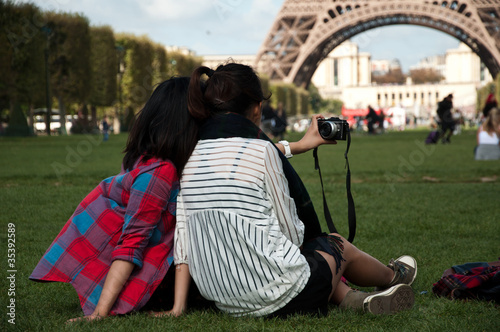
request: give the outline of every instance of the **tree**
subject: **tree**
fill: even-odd
[[[259,72],[259,77],[261,84],[262,89],[264,97],[268,98],[271,94],[270,85],[270,80],[268,76],[264,74],[260,74]]]
[[[298,111],[297,113],[298,108],[297,104],[298,104],[297,92],[297,88],[295,85],[291,84],[287,86],[287,104],[286,102],[287,108],[287,113],[289,116],[293,116],[298,115]]]
[[[153,68],[154,52],[154,45],[146,36],[138,37],[127,34],[121,34],[116,37],[118,47],[123,49],[123,64],[124,70],[119,88],[121,92],[122,106],[127,110],[126,114],[121,114],[122,121],[121,128],[123,131],[127,131],[129,127],[129,118],[134,115],[135,111],[141,108],[150,96],[153,89],[153,80],[154,72]]]
[[[316,114],[325,113],[332,113],[337,115],[341,115],[343,101],[336,99],[323,99],[318,90],[315,86],[311,83],[308,88],[309,94],[309,102],[311,106],[312,111]]]
[[[436,70],[432,68],[425,68],[421,69],[415,69],[410,71],[410,76],[413,82],[413,83],[417,84],[430,83],[436,83],[440,82],[443,78],[443,76]]]
[[[298,87],[293,84],[277,83],[272,83],[267,87],[262,89],[267,92],[267,88],[272,95],[271,102],[272,107],[276,109],[279,103],[282,102],[288,116],[308,115],[309,111],[309,92],[306,90]]]
[[[376,75],[372,74],[372,81],[378,84],[404,84],[406,80],[406,77],[402,72],[400,68],[396,68],[394,69],[390,69],[386,74],[382,75]]]
[[[20,103],[16,103],[12,112],[11,113],[11,117],[8,126],[6,130],[6,136],[29,136],[31,133],[31,131],[27,124],[26,117],[19,104]]]
[[[174,51],[167,54],[168,62],[168,71],[171,76],[191,76],[192,72],[198,67],[202,65],[202,58],[187,54],[179,52]]]
[[[343,103],[341,100],[335,99],[327,99],[323,101],[321,109],[321,113],[332,113],[338,116],[340,116],[342,112],[342,107]]]
[[[153,53],[153,60],[152,64],[153,74],[152,82],[154,86],[161,83],[169,78],[168,74],[167,61],[167,54],[166,50],[164,46],[160,44],[154,44],[153,47],[154,48]]]
[[[89,102],[91,106],[92,122],[90,127],[97,127],[97,114],[96,107],[107,107],[111,106],[116,102],[117,96],[117,87],[118,59],[115,44],[115,39],[113,30],[108,26],[90,27],[90,40],[91,50],[90,55],[91,77]]]
[[[311,109],[314,114],[319,114],[320,112],[322,101],[323,99],[319,93],[319,91],[315,85],[311,82],[308,87],[309,97],[309,102]]]
[[[148,99],[152,91],[152,81],[153,71],[152,67],[153,57],[153,46],[150,40],[145,37],[138,37],[131,35],[120,34],[116,37],[118,45],[124,47],[124,71],[121,85],[124,107],[131,107],[134,109],[140,108]]]
[[[46,12],[47,27],[52,31],[52,37],[50,38],[49,61],[52,93],[58,101],[60,113],[62,134],[66,134],[65,129],[66,105],[72,102],[83,104],[87,101],[90,94],[90,81],[91,77],[90,62],[90,41],[89,22],[84,16],[77,14]]]
[[[309,101],[309,95],[308,91],[302,88],[298,88],[297,90],[297,94],[298,102],[297,100],[298,108],[298,112],[296,113],[303,115],[308,115],[310,106]]]
[[[34,104],[43,100],[44,83],[43,68],[43,51],[44,39],[40,29],[43,24],[39,8],[32,4],[16,4],[11,1],[0,1],[0,44],[0,73],[0,99],[8,100],[11,119],[15,119],[14,112],[22,103],[32,110]],[[29,131],[16,131],[29,134]]]
[[[272,93],[271,106],[275,109],[276,109],[279,103],[282,102],[284,107],[287,111],[287,115],[289,115],[287,101],[288,103],[287,93],[287,89],[286,84],[282,83],[273,83],[275,84],[271,84],[270,89]]]

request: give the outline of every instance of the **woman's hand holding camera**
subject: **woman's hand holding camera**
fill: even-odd
[[[299,141],[295,142],[290,142],[289,144],[291,151],[292,155],[299,154],[306,152],[319,146],[325,144],[337,144],[336,140],[326,140],[322,138],[319,132],[318,127],[318,119],[324,119],[324,116],[320,115],[313,115],[311,120],[310,125],[307,130],[303,137]],[[277,144],[278,147],[284,154],[285,150],[283,144]]]

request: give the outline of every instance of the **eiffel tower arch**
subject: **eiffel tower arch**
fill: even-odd
[[[494,78],[500,71],[500,0],[461,0],[457,1],[407,0],[285,0],[283,5],[257,55],[255,64],[256,68],[260,68],[273,80],[280,80],[300,86],[307,86],[319,64],[335,48],[346,40],[362,32],[379,27],[398,24],[407,24],[427,27],[444,32],[467,44],[481,59]],[[410,42],[403,47],[412,47]]]

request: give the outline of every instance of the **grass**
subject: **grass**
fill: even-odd
[[[473,161],[475,134],[471,130],[453,137],[450,145],[423,145],[427,132],[421,131],[390,132],[381,136],[353,135],[349,158],[352,174],[352,188],[357,214],[357,232],[354,244],[384,262],[403,254],[413,255],[419,263],[418,275],[414,285],[416,301],[413,310],[390,316],[375,316],[349,311],[339,311],[333,306],[328,317],[320,318],[298,316],[285,320],[270,320],[259,318],[233,318],[217,312],[194,310],[182,317],[155,319],[142,312],[92,323],[65,324],[65,320],[82,315],[76,293],[70,285],[58,283],[33,283],[27,279],[38,261],[80,201],[100,180],[118,172],[126,135],[115,135],[105,144],[96,136],[0,138],[0,194],[1,296],[2,317],[0,321],[0,330],[41,331],[77,330],[86,331],[110,330],[117,331],[143,330],[248,331],[279,331],[286,330],[307,331],[339,330],[346,331],[494,331],[500,329],[500,309],[493,304],[477,301],[451,301],[433,296],[431,288],[445,270],[453,265],[468,262],[497,260],[500,255],[500,210],[498,202],[500,191],[500,161]],[[338,230],[347,237],[347,204],[345,192],[345,142],[339,142],[337,146],[323,146],[319,148],[319,157],[329,206]],[[290,159],[305,183],[323,223],[321,187],[311,152]],[[15,224],[15,296],[7,295],[10,284],[7,278],[7,233],[9,223]],[[15,326],[9,323],[7,300],[15,298]],[[298,138],[291,134],[289,141]]]

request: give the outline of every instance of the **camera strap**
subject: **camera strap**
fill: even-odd
[[[351,176],[349,164],[348,159],[348,153],[350,146],[351,141],[350,130],[347,133],[347,145],[346,150],[344,154],[346,161],[345,169],[347,167],[346,182],[346,186],[348,206],[348,218],[349,232],[348,241],[352,243],[354,239],[356,230],[356,221],[355,208],[353,198],[351,192]],[[333,233],[338,233],[335,227],[330,213],[325,195],[322,177],[319,162],[318,154],[317,152],[318,148],[317,147],[313,150],[313,154],[315,161],[315,169],[319,171],[320,180],[322,189],[323,199],[323,204],[325,219],[330,232]]]

